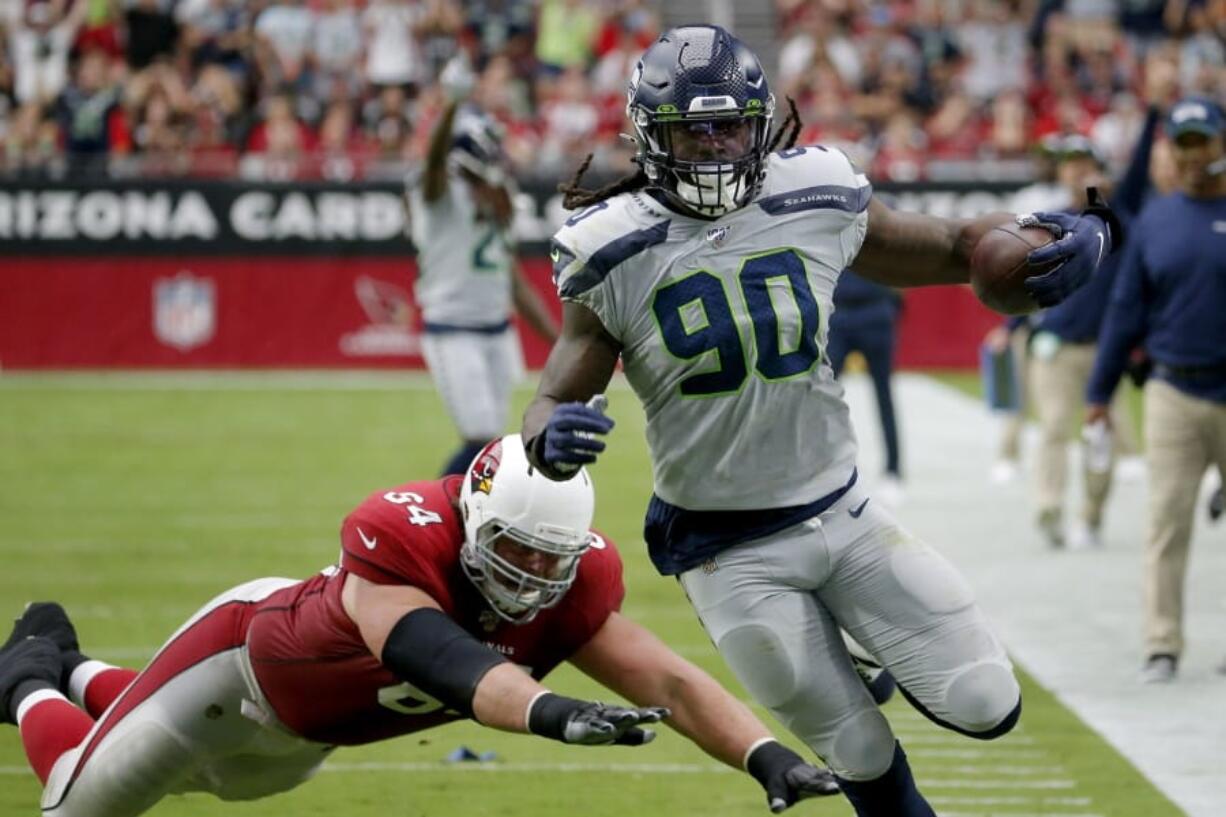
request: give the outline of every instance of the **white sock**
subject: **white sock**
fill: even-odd
[[[41,689],[26,696],[18,705],[16,715],[17,723],[19,727],[27,714],[31,710],[38,704],[48,700],[67,700],[61,693],[53,689]]]
[[[85,709],[85,692],[90,682],[100,673],[115,667],[104,662],[95,660],[87,660],[73,670],[69,680],[69,696],[72,702],[81,708]]]

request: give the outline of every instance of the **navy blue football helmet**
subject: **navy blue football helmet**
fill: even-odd
[[[763,176],[775,103],[758,58],[746,45],[719,26],[697,25],[670,29],[642,54],[629,84],[627,111],[637,149],[636,158],[653,188],[660,190],[679,211],[712,219],[747,204],[759,188]]]

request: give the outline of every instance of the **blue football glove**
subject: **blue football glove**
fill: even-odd
[[[1087,282],[1099,265],[1113,249],[1112,234],[1103,218],[1097,215],[1077,215],[1041,212],[1017,217],[1019,226],[1042,227],[1052,233],[1056,240],[1029,253],[1027,257],[1028,264],[1033,267],[1044,267],[1056,261],[1056,266],[1045,273],[1026,278],[1024,283],[1028,291],[1040,307],[1049,307],[1059,303]]]
[[[562,474],[569,474],[578,471],[581,466],[595,462],[597,455],[605,449],[606,443],[595,436],[607,434],[614,426],[614,421],[603,414],[604,398],[599,395],[587,404],[576,402],[564,403],[557,406],[550,417],[542,434],[543,442],[540,452],[542,464]]]

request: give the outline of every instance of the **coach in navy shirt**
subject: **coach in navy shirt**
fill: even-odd
[[[1095,366],[1087,391],[1087,423],[1107,418],[1107,405],[1133,348],[1141,344],[1155,365],[1145,392],[1145,432],[1150,478],[1150,516],[1147,542],[1145,592],[1147,657],[1141,680],[1148,682],[1172,681],[1184,646],[1182,630],[1183,590],[1198,484],[1208,465],[1226,469],[1226,153],[1223,146],[1223,111],[1214,100],[1192,96],[1174,105],[1166,123],[1178,173],[1178,191],[1148,203],[1136,220],[1112,291]]]

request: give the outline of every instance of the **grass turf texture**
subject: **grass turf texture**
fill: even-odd
[[[420,378],[409,376],[7,376],[0,377],[0,496],[0,617],[16,616],[27,600],[54,599],[64,602],[80,629],[84,651],[113,663],[138,666],[203,602],[232,585],[263,575],[308,576],[336,559],[340,518],[369,492],[403,481],[431,477],[450,454],[456,437],[438,399]],[[463,723],[332,756],[333,768],[292,793],[256,803],[226,804],[204,795],[167,798],[153,815],[484,816],[623,815],[766,815],[764,797],[755,782],[720,766],[667,729],[653,745],[638,749],[573,748]],[[891,703],[888,712],[912,759],[921,787],[942,815],[1084,815],[1164,817],[1181,814],[1123,759],[1022,672],[1026,711],[1016,734],[994,743],[976,743],[930,726],[905,704]],[[631,393],[612,391],[610,413],[618,422],[607,454],[592,471],[598,490],[597,525],[619,544],[627,565],[627,612],[744,697],[701,630],[675,583],[652,572],[639,531],[650,484],[641,413]],[[0,726],[0,816],[34,814],[40,787],[25,765],[16,730]],[[461,744],[499,754],[501,766],[443,765],[442,758]],[[559,692],[592,697],[603,694],[579,673],[563,668],[548,679]],[[803,804],[790,813],[834,817],[853,813],[841,798]],[[516,416],[531,394],[523,389],[517,395]]]

